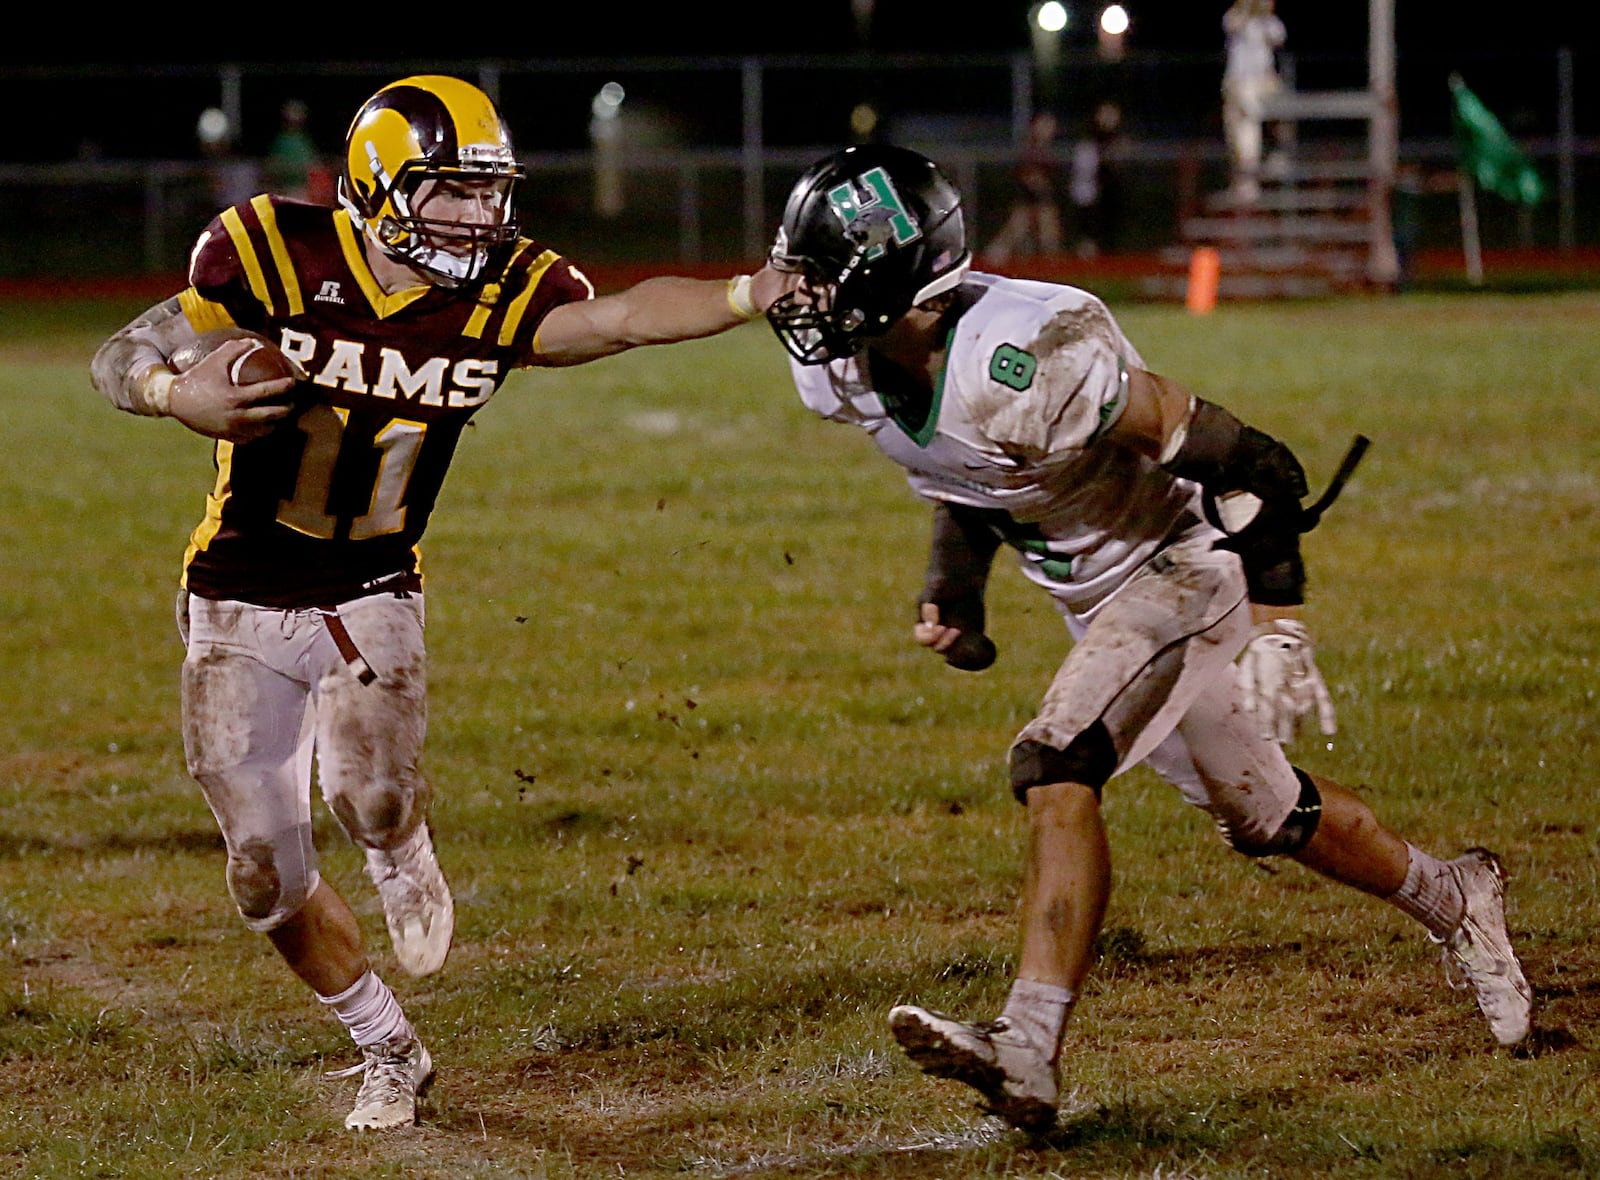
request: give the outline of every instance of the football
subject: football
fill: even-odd
[[[260,334],[240,328],[230,327],[205,332],[193,343],[177,350],[168,361],[177,373],[186,372],[226,342],[239,339],[250,341],[253,345],[234,360],[229,369],[229,379],[235,385],[244,385],[286,377],[303,379],[304,375],[297,365],[272,342]]]

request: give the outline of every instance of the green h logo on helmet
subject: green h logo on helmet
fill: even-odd
[[[853,183],[840,184],[827,193],[830,206],[848,232],[856,220],[869,210],[883,210],[870,228],[864,261],[873,261],[885,252],[889,238],[899,247],[920,238],[920,228],[912,216],[904,207],[886,171],[881,167],[875,167],[855,179]],[[868,195],[869,199],[861,200],[856,187]],[[880,225],[884,227],[876,234],[870,233]]]

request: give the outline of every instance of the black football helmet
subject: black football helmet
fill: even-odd
[[[844,149],[814,164],[792,187],[769,262],[777,269],[804,274],[806,281],[798,291],[785,294],[769,309],[768,320],[789,352],[803,364],[818,364],[854,354],[867,338],[883,333],[912,307],[960,283],[970,264],[958,191],[932,161],[910,149],[889,145],[865,145]]]
[[[493,257],[516,240],[519,232],[513,202],[515,185],[526,173],[515,155],[507,129],[489,97],[477,87],[454,77],[422,74],[384,86],[359,109],[348,131],[338,190],[340,204],[380,248],[445,287],[465,286],[483,278]],[[428,218],[415,207],[423,181],[484,181],[498,186],[498,214],[495,224],[483,225]]]

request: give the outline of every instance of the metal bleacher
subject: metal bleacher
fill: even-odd
[[[1387,184],[1375,175],[1371,151],[1364,157],[1308,152],[1298,132],[1301,123],[1313,120],[1362,120],[1369,124],[1382,110],[1372,90],[1308,92],[1285,90],[1267,101],[1262,122],[1279,127],[1277,146],[1264,163],[1255,199],[1243,201],[1231,187],[1207,194],[1195,214],[1180,221],[1180,242],[1161,252],[1163,272],[1146,280],[1146,293],[1166,297],[1181,296],[1193,252],[1205,246],[1216,250],[1221,264],[1217,290],[1220,298],[1311,297],[1367,288],[1373,282],[1375,215],[1383,222],[1376,232],[1388,236]]]
[[[1203,247],[1217,252],[1216,297],[1261,298],[1322,295],[1355,289],[1392,287],[1399,275],[1389,210],[1398,152],[1393,0],[1368,0],[1368,75],[1364,89],[1299,90],[1292,79],[1263,103],[1261,126],[1274,128],[1275,151],[1264,160],[1256,192],[1236,197],[1233,190],[1208,195],[1196,215],[1182,219],[1179,245],[1170,250],[1163,263],[1186,269]],[[1366,150],[1364,156],[1328,156],[1305,151],[1300,130],[1306,123],[1361,123]],[[1153,293],[1169,295],[1187,282],[1186,274],[1167,273],[1152,280]]]

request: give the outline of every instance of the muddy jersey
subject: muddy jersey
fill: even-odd
[[[216,445],[216,483],[184,559],[184,583],[195,595],[281,607],[329,605],[381,589],[420,586],[418,546],[465,425],[514,368],[531,363],[534,335],[545,314],[556,305],[592,297],[592,286],[569,262],[529,240],[521,240],[495,278],[478,288],[454,291],[428,285],[385,295],[367,265],[357,226],[344,211],[264,195],[225,211],[203,231],[191,255],[189,285],[179,300],[196,331],[235,325],[263,333],[303,366],[309,377],[294,390],[297,412],[264,439]]]
[[[922,497],[1001,512],[992,520],[1019,554],[1027,577],[1048,589],[1066,611],[1084,619],[1173,535],[1199,522],[1198,485],[1172,477],[1153,462],[1104,438],[1127,404],[1128,370],[1144,364],[1103,304],[1089,293],[1067,286],[972,273],[961,288],[960,311],[947,340],[945,366],[931,398],[898,396],[894,369],[874,373],[868,353],[814,367],[791,363],[803,403],[823,417],[860,426],[870,433],[878,447],[905,470],[912,488]]]

